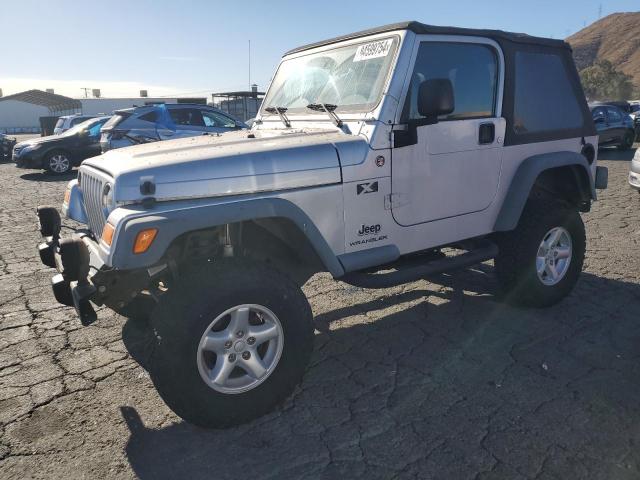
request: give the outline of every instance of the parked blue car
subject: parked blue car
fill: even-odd
[[[102,153],[112,149],[150,142],[201,135],[207,133],[222,133],[235,130],[249,128],[246,124],[215,108],[199,104],[160,104],[124,109],[115,111],[113,117],[102,127],[100,142]]]

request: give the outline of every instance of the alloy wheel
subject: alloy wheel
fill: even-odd
[[[275,314],[264,306],[253,304],[246,304],[230,308],[214,319],[204,332],[199,343],[197,353],[197,366],[203,381],[211,388],[222,393],[231,394],[243,393],[256,387],[267,379],[275,369],[281,357],[284,340],[282,325]]]
[[[64,173],[69,170],[70,166],[69,160],[67,156],[63,154],[56,154],[51,156],[49,160],[49,169],[55,173]]]
[[[555,285],[563,279],[569,269],[572,256],[572,243],[571,236],[565,228],[561,227],[554,227],[544,237],[539,246],[536,258],[536,268],[538,277],[543,284],[549,286]]]

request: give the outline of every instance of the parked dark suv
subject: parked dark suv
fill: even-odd
[[[622,150],[627,150],[632,147],[635,137],[634,124],[632,118],[618,107],[613,105],[603,104],[594,104],[590,106],[592,115],[599,137],[599,146],[616,146]]]
[[[35,169],[44,169],[53,174],[64,174],[71,170],[73,166],[78,166],[83,160],[100,154],[100,130],[110,117],[104,116],[85,121],[75,126],[61,134],[42,137],[19,143],[13,148],[13,160],[18,168]]]
[[[161,104],[126,109],[115,111],[111,120],[103,127],[100,141],[102,153],[112,149],[143,143],[215,133],[223,133],[235,130],[249,128],[246,124],[213,107],[197,104]]]

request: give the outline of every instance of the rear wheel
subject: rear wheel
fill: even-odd
[[[546,307],[557,303],[569,294],[575,285],[582,269],[586,245],[584,225],[578,212],[565,203],[557,200],[540,200],[529,200],[524,210],[516,229],[499,235],[497,241],[500,251],[495,263],[497,277],[508,302],[524,306],[539,307]]]
[[[635,132],[631,131],[628,131],[624,136],[622,142],[618,147],[621,150],[628,150],[632,147],[634,142]]]
[[[56,175],[64,174],[70,171],[72,167],[71,161],[68,154],[63,151],[58,150],[48,154],[45,159],[45,167],[47,170],[49,172]]]
[[[151,377],[161,397],[175,413],[190,423],[209,428],[223,428],[247,422],[268,412],[290,395],[301,379],[311,354],[314,336],[311,309],[300,288],[282,274],[268,267],[235,260],[223,260],[209,267],[187,274],[162,297],[152,316],[151,325],[156,340],[150,368]]]

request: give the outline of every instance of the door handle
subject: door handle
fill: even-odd
[[[483,123],[479,125],[478,143],[481,145],[492,144],[495,139],[495,126],[493,122],[486,122],[488,123]]]

